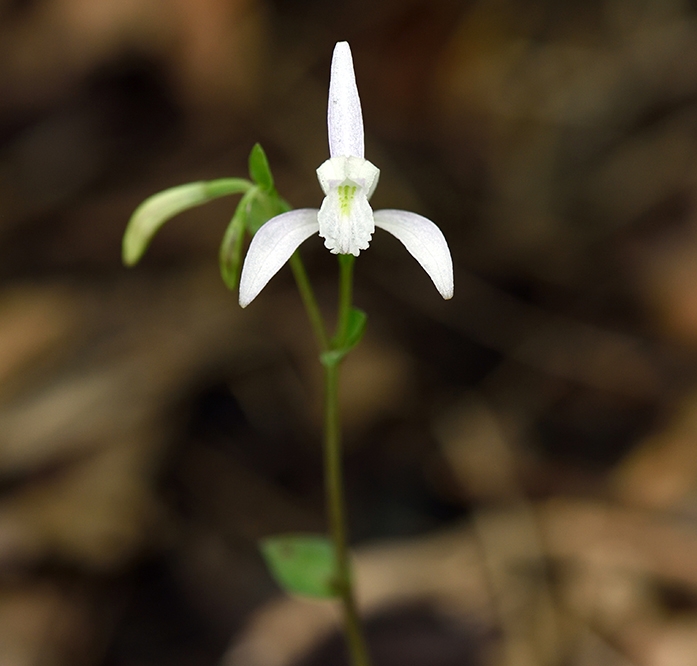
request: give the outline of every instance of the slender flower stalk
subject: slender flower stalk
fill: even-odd
[[[343,485],[339,393],[340,369],[343,358],[360,339],[365,323],[365,315],[352,306],[354,261],[361,251],[367,249],[376,227],[380,227],[397,237],[425,270],[442,296],[447,299],[453,296],[453,276],[452,261],[446,240],[436,225],[425,217],[407,211],[383,210],[374,213],[369,202],[379,180],[379,169],[365,159],[363,121],[350,48],[346,42],[336,44],[332,61],[328,106],[328,132],[330,157],[317,170],[318,179],[325,196],[320,209],[301,209],[284,212],[266,222],[253,237],[241,273],[239,295],[240,306],[246,307],[289,259],[320,348],[325,377],[325,426],[324,453],[327,514],[335,558],[334,589],[343,602],[346,637],[353,666],[369,666],[370,662],[355,599],[350,566]],[[329,339],[296,249],[308,238],[317,233],[324,239],[325,246],[339,258],[340,272],[338,315],[335,335]]]
[[[341,361],[345,355],[334,352],[345,349],[350,340],[351,316],[354,311],[352,304],[354,255],[339,255],[340,276],[338,313],[336,330],[332,339],[328,338],[325,325],[302,261],[297,251],[291,256],[290,263],[298,288],[322,354],[324,370],[324,473],[327,519],[335,557],[335,568],[332,586],[343,605],[346,639],[353,666],[370,666],[370,660],[355,597],[351,571],[343,480],[342,449],[339,390]]]
[[[328,521],[336,555],[336,578],[335,585],[344,606],[345,632],[353,666],[369,666],[370,660],[356,603],[351,571],[347,539],[346,514],[343,484],[339,395],[340,361],[335,363],[325,363],[325,431],[324,452],[326,497]],[[353,274],[354,257],[350,255],[340,256],[339,316],[334,344],[340,347],[346,343],[349,332],[349,319],[352,306]]]
[[[337,330],[334,340],[336,346],[340,348],[346,345],[348,333],[349,319],[352,307],[353,285],[353,271],[355,259],[351,254],[339,255],[340,276]]]

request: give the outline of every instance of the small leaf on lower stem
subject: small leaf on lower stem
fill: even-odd
[[[305,535],[291,534],[267,538],[260,542],[261,552],[270,571],[274,578],[285,591],[291,594],[319,598],[336,598],[338,594],[334,583],[336,572],[336,559],[334,547],[325,536],[307,534]]]
[[[327,366],[332,366],[338,364],[361,340],[365,332],[367,324],[367,316],[364,311],[354,307],[352,307],[349,313],[346,326],[345,341],[343,345],[329,350],[320,354],[320,359],[323,365]]]
[[[348,317],[346,339],[345,347],[350,350],[358,344],[364,335],[367,323],[367,315],[363,310],[353,307],[352,307]]]

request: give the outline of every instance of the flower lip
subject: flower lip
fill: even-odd
[[[350,183],[341,185],[330,190],[323,202],[318,214],[319,235],[325,240],[325,245],[333,254],[352,254],[356,256],[363,250],[368,248],[375,227],[372,210],[369,204],[364,190],[356,185]]]

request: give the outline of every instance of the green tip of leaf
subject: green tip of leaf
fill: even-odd
[[[257,184],[263,189],[269,191],[273,189],[274,181],[265,152],[259,143],[256,143],[251,150],[249,158],[249,172],[252,179]]]
[[[336,598],[338,594],[335,583],[336,569],[335,551],[329,539],[319,535],[284,535],[265,539],[260,544],[261,551],[270,572],[281,587],[290,594],[318,598]]]
[[[204,182],[196,182],[171,188],[158,193],[145,200],[135,211],[129,221],[122,243],[122,255],[123,261],[128,267],[137,263],[143,255],[154,235],[167,220],[181,212],[205,202],[207,199]]]
[[[183,211],[205,203],[215,198],[247,191],[253,186],[245,179],[226,178],[212,181],[201,181],[182,185],[167,189],[148,198],[136,209],[129,221],[122,243],[122,260],[128,266],[132,266],[139,261],[155,234],[165,222]]]

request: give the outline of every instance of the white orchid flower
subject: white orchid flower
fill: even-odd
[[[432,221],[415,213],[398,210],[373,211],[368,203],[379,179],[379,169],[364,158],[364,133],[361,106],[355,79],[351,52],[347,42],[338,42],[332,60],[328,107],[328,131],[330,158],[316,170],[325,197],[320,209],[297,209],[279,215],[266,222],[254,236],[247,252],[240,279],[239,300],[241,306],[246,307],[288,260],[302,242],[318,232],[332,253],[357,255],[368,247],[376,226],[389,232],[399,239],[429,275],[443,298],[448,299],[453,295],[453,265],[448,245],[441,231]]]

